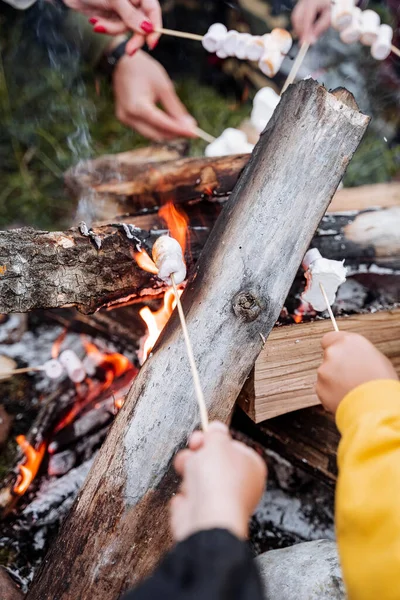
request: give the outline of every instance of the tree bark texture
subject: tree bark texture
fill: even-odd
[[[368,118],[338,99],[311,79],[290,88],[284,95],[217,223],[182,297],[190,336],[194,344],[196,361],[211,419],[228,420],[240,390],[278,317],[293,279],[315,231],[367,127]],[[178,449],[186,446],[187,436],[199,425],[199,416],[178,316],[175,312],[160,337],[152,356],[143,366],[99,453],[84,487],[28,595],[29,600],[79,599],[116,600],[122,592],[148,574],[171,544],[167,504],[177,489],[178,481],[171,463]]]

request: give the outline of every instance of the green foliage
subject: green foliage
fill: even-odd
[[[344,181],[345,187],[350,187],[375,183],[382,183],[391,180],[395,175],[399,173],[400,165],[400,146],[395,146],[391,149],[384,138],[378,136],[371,131],[368,131],[349,165]]]

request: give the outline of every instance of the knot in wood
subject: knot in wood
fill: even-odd
[[[251,322],[257,319],[260,314],[262,309],[261,304],[259,300],[252,292],[248,291],[242,291],[237,294],[234,298],[232,304],[235,315],[245,321]]]

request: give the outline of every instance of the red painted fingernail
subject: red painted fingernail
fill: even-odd
[[[159,40],[158,38],[153,44],[149,46],[150,48],[150,50],[154,50],[158,44]]]
[[[153,33],[154,32],[154,28],[151,22],[146,20],[144,20],[141,24],[140,26],[143,31],[147,34]]]
[[[93,24],[94,26],[98,21],[98,19],[93,17],[89,19],[89,23]]]
[[[98,33],[107,33],[107,29],[103,26],[101,25],[97,25],[94,27],[94,31]]]
[[[131,50],[128,52],[129,56],[133,56],[137,51],[137,48],[133,48],[135,49]]]

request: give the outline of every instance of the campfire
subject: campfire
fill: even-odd
[[[116,577],[130,584],[124,565],[113,568],[115,535],[126,559],[142,575],[168,544],[166,501],[175,491],[176,480],[169,468],[176,449],[186,444],[187,434],[200,422],[180,322],[172,316],[177,303],[173,288],[161,278],[152,251],[159,238],[169,235],[182,248],[189,280],[178,286],[210,415],[227,421],[237,400],[255,423],[317,403],[313,385],[319,358],[317,345],[322,333],[333,326],[302,299],[305,288],[304,270],[298,266],[310,246],[332,261],[345,261],[347,280],[339,289],[333,309],[340,328],[375,328],[375,342],[394,352],[393,337],[398,326],[398,259],[375,233],[391,207],[360,209],[354,204],[337,210],[341,192],[323,216],[368,120],[349,101],[329,93],[308,81],[299,86],[311,99],[308,107],[300,101],[298,87],[279,103],[284,136],[275,126],[262,139],[251,163],[243,156],[226,159],[183,159],[135,167],[133,176],[124,166],[125,179],[90,182],[90,189],[104,200],[104,194],[128,215],[97,225],[48,234],[8,234],[2,239],[13,247],[18,260],[25,260],[40,243],[58,258],[41,267],[41,279],[32,260],[18,282],[28,290],[18,301],[19,310],[41,309],[29,317],[28,326],[0,349],[23,368],[43,366],[49,359],[62,366],[60,377],[52,378],[43,371],[17,375],[10,381],[33,389],[34,420],[17,431],[18,421],[13,423],[14,455],[0,488],[0,500],[6,531],[3,540],[13,539],[19,555],[12,565],[26,588],[53,535],[70,508],[97,456],[79,500],[62,530],[59,543],[46,564],[57,564],[76,597],[83,597],[73,564],[79,553],[83,568],[98,585],[93,569],[99,568],[99,578],[116,591]],[[322,129],[316,145],[325,158],[323,167],[315,165],[311,157],[292,155],[311,125]],[[108,525],[96,532],[98,547],[110,549],[110,563],[100,563],[89,543],[93,516]],[[29,593],[36,600],[52,585],[47,568]],[[0,312],[9,313],[16,298],[10,290],[0,299]],[[21,563],[27,545],[36,547],[28,575]],[[282,181],[292,181],[296,204],[282,190]],[[352,122],[337,115],[336,103],[352,113]],[[53,281],[64,274],[62,293],[53,294]],[[0,323],[0,337],[7,332],[13,317],[6,316]],[[326,479],[322,461],[308,466]],[[295,432],[286,443],[288,454],[294,445]],[[375,230],[369,241],[371,212]],[[41,339],[41,353],[35,351],[36,338]],[[60,548],[68,547],[68,555],[60,556]],[[377,238],[381,246],[370,251]],[[335,148],[332,142],[332,126],[335,130]],[[146,529],[147,546],[141,544]],[[15,265],[7,263],[7,274]]]

